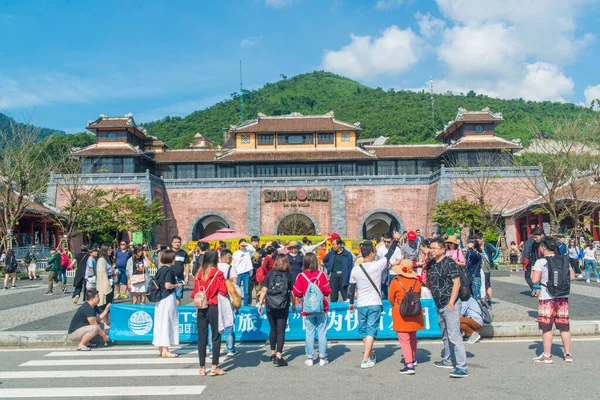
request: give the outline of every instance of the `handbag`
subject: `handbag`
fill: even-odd
[[[217,274],[216,272],[206,288],[202,287],[200,287],[198,291],[195,295],[193,300],[194,306],[198,309],[207,309],[209,306],[207,292],[208,289],[214,280]]]
[[[134,274],[136,275],[131,275],[131,284],[134,285],[142,284],[146,282],[146,278],[145,274]]]

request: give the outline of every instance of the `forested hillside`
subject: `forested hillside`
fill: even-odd
[[[11,123],[12,121],[13,126],[18,129],[25,126],[27,124],[17,122],[12,118],[4,114],[0,113],[0,131],[10,133],[12,130]],[[65,135],[65,132],[60,130],[40,127],[35,127],[39,132],[39,138],[43,139],[53,134]]]
[[[322,114],[334,110],[336,119],[351,123],[360,121],[363,129],[362,137],[390,136],[390,143],[423,143],[432,142],[436,131],[440,131],[447,122],[454,119],[459,107],[475,111],[489,106],[493,112],[502,112],[505,120],[496,130],[499,135],[508,139],[520,139],[526,144],[531,139],[532,125],[537,125],[542,129],[546,128],[549,120],[578,114],[591,115],[592,110],[569,103],[535,102],[520,99],[508,100],[492,98],[474,93],[435,95],[435,116],[432,121],[430,93],[420,92],[373,89],[341,76],[326,72],[313,72],[267,84],[260,90],[245,92],[244,97],[246,119],[254,119],[259,111],[267,115],[288,114],[295,111],[305,114]],[[186,117],[167,117],[161,120],[145,124],[148,133],[164,141],[172,148],[186,148],[196,132],[201,132],[220,145],[223,139],[223,130],[240,122],[239,93],[232,93],[232,99],[220,102],[204,110],[194,112]]]

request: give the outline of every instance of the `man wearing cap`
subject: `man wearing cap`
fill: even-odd
[[[253,272],[252,257],[256,249],[244,239],[240,239],[239,244],[239,249],[233,253],[232,260],[232,265],[236,270],[238,274],[238,284],[241,288],[243,285],[244,294],[243,305],[246,306],[249,304],[251,294],[250,289],[250,278]]]
[[[358,289],[358,296],[356,300],[358,313],[358,331],[363,340],[364,348],[363,359],[361,363],[361,368],[370,368],[374,366],[376,362],[376,358],[373,349],[373,344],[378,332],[382,309],[382,296],[380,291],[383,272],[389,268],[389,262],[397,247],[398,242],[401,237],[398,232],[394,232],[393,240],[386,254],[380,259],[375,262],[376,252],[371,241],[365,241],[361,248],[361,254],[364,261],[352,270],[350,278],[349,301],[350,302],[349,311],[353,313],[355,309],[354,302],[355,293]],[[400,259],[396,262],[400,263]]]
[[[37,274],[36,276],[37,268],[37,264],[36,266],[37,258],[36,246],[32,244],[31,248],[25,258],[26,265],[27,263],[28,265],[28,272],[29,278],[30,280],[34,280],[38,279]]]
[[[290,241],[286,247],[288,251],[287,257],[288,257],[290,264],[290,272],[294,281],[291,282],[295,282],[296,278],[302,271],[303,257],[303,253],[299,251],[300,247],[299,243],[295,241]]]
[[[419,249],[417,241],[417,234],[413,231],[409,231],[406,236],[407,240],[402,244],[401,249],[401,253],[404,259],[416,262],[419,261]],[[395,271],[392,272],[395,273]]]
[[[323,259],[323,263],[329,275],[331,290],[330,298],[331,302],[337,302],[339,293],[341,293],[342,301],[347,301],[347,290],[349,286],[350,276],[353,266],[353,258],[351,253],[343,247],[343,241],[338,237],[331,240],[332,248]]]

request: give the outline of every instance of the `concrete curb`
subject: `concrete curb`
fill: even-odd
[[[62,347],[73,347],[74,343],[68,340],[65,331],[5,331],[0,333],[0,347],[27,348]],[[483,327],[479,332],[485,338],[541,338],[541,333],[536,322],[524,321],[522,322],[497,322],[490,326]],[[600,321],[571,321],[570,326],[570,331],[573,336],[600,336]],[[149,344],[144,342],[128,342],[128,344]],[[555,335],[560,334],[555,329]]]

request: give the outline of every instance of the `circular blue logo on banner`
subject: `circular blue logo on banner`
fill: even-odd
[[[144,335],[148,333],[152,330],[153,325],[153,321],[151,316],[147,312],[143,311],[137,311],[131,315],[128,322],[128,326],[134,334],[139,335]]]

